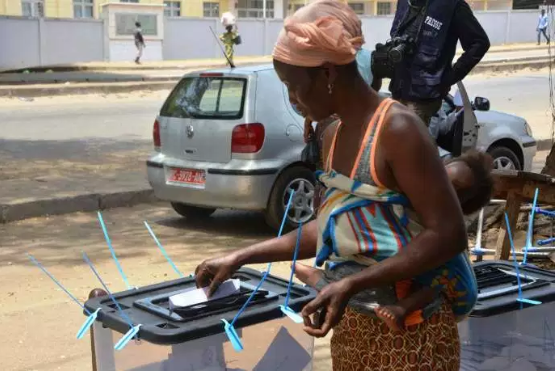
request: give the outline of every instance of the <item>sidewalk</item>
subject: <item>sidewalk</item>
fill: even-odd
[[[191,69],[224,67],[226,64],[224,58],[218,58],[214,59],[171,60],[151,62],[147,60],[140,65],[130,62],[91,62],[62,65],[47,66],[0,72],[0,73],[21,72],[26,70],[30,72],[47,72],[45,71],[60,72],[93,71],[116,71],[121,70],[132,71],[155,70]],[[490,48],[488,54],[512,51],[513,52],[519,52],[537,50],[546,50],[546,45],[539,46],[534,43],[526,43],[524,44],[513,44],[494,46]],[[238,66],[249,64],[268,63],[272,61],[271,56],[235,56],[235,61]],[[463,52],[459,48],[455,54],[459,55]]]
[[[48,87],[29,86],[29,84],[42,85],[54,84],[59,88],[59,84],[108,83],[152,83],[175,82],[186,73],[200,69],[223,68],[225,64],[223,59],[199,59],[201,60],[148,62],[138,66],[130,62],[98,62],[61,66],[44,67],[35,69],[29,69],[24,72],[10,73],[0,73],[0,96],[5,94],[6,90],[12,89],[16,92],[30,91],[29,89],[44,89]],[[547,47],[528,44],[513,45],[492,47],[474,72],[482,71],[489,69],[507,66],[508,63],[521,63],[528,67],[537,64],[546,64],[550,59]],[[271,63],[272,59],[269,55],[259,57],[236,57],[237,67],[251,65]],[[460,56],[461,51],[455,56],[455,60]],[[518,64],[511,68],[521,68]],[[43,91],[46,95],[49,91]],[[553,54],[555,49],[551,48]]]

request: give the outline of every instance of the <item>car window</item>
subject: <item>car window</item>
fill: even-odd
[[[167,117],[190,118],[238,119],[242,117],[245,98],[246,79],[237,78],[215,77],[201,77],[189,77],[182,80],[171,93],[161,110],[161,116]]]

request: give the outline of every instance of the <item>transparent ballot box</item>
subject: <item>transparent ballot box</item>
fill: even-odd
[[[169,297],[195,287],[194,278],[184,278],[114,294],[120,310],[108,296],[93,298],[85,303],[88,310],[95,311],[100,308],[94,327],[94,355],[98,371],[124,370],[143,371],[178,371],[259,370],[312,371],[313,339],[303,331],[303,326],[294,322],[283,314],[280,308],[284,303],[289,282],[269,275],[234,325],[243,346],[243,351],[236,351],[224,331],[224,319],[230,323],[252,293],[262,277],[260,272],[250,269],[241,269],[232,278],[240,280],[240,289],[229,296],[186,307],[170,308]],[[293,284],[290,292],[289,307],[297,312],[317,294],[310,288]],[[141,325],[138,334],[122,350],[115,350],[114,346],[130,328],[130,320],[134,326]]]

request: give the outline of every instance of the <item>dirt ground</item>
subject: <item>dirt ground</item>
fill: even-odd
[[[31,253],[40,261],[77,297],[84,300],[91,289],[100,286],[80,256],[85,250],[113,292],[126,289],[111,257],[94,213],[81,213],[55,217],[35,219],[0,226],[0,347],[2,351],[0,370],[11,371],[89,370],[91,366],[90,342],[88,337],[77,341],[75,335],[85,318],[78,307],[37,268],[29,262],[26,253]],[[209,222],[187,222],[179,217],[164,204],[110,210],[103,213],[114,247],[131,284],[138,286],[148,285],[177,277],[156,246],[143,225],[143,221],[147,220],[183,274],[192,273],[197,264],[204,259],[274,236],[258,214],[219,211]],[[330,370],[328,340],[324,339],[316,342],[314,362],[316,370]],[[273,264],[272,273],[287,278],[289,274],[289,263]],[[255,269],[262,269],[264,265],[257,265]]]
[[[82,250],[87,253],[113,292],[124,290],[125,286],[110,255],[95,213],[78,213],[69,215],[32,219],[0,226],[0,347],[2,351],[0,370],[13,371],[89,370],[92,365],[89,336],[77,341],[75,335],[85,318],[78,307],[37,268],[27,258],[26,253],[31,253],[79,299],[85,300],[90,289],[101,286],[81,258]],[[143,221],[147,220],[178,267],[185,274],[192,273],[198,263],[207,258],[219,255],[273,236],[273,232],[266,226],[260,214],[219,210],[209,221],[187,221],[179,217],[164,203],[104,211],[103,215],[115,249],[131,285],[142,286],[176,278],[177,276],[158,249],[143,225]],[[314,365],[316,371],[330,370],[329,339],[317,339],[315,344]],[[272,268],[272,273],[285,278],[289,277],[289,263],[275,263]],[[495,244],[495,233],[485,232],[484,247],[492,248]],[[516,245],[523,245],[524,233],[516,233]],[[266,265],[253,265],[255,269],[262,270]],[[470,247],[475,242],[471,238]]]

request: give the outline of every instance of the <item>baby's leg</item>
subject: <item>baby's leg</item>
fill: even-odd
[[[407,315],[419,309],[423,309],[434,301],[439,294],[437,289],[426,287],[419,287],[416,291],[412,291],[408,296],[400,300],[395,305],[381,306],[375,309],[376,316],[385,321],[389,328],[395,331],[401,331],[404,327],[404,323]]]
[[[300,263],[295,263],[295,276],[304,283],[311,287],[318,289],[320,291],[321,287],[317,287],[320,280],[324,278],[324,273],[319,269]]]

